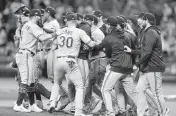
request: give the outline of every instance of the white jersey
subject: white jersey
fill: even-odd
[[[57,20],[55,19],[51,21],[50,22],[46,21],[43,26],[43,28],[51,30],[55,32],[59,30],[60,28],[60,26]]]
[[[58,21],[55,19],[51,21],[46,21],[43,25],[43,27],[44,29],[53,30],[51,31],[56,32],[60,30],[60,26]],[[50,48],[52,44],[52,43],[55,38],[53,38],[47,41],[42,42],[41,45],[42,43],[41,48]]]
[[[36,53],[36,51],[38,47],[38,45],[39,37],[44,34],[44,33],[43,29],[39,27],[39,26],[35,24],[30,21],[29,21],[22,27],[21,34],[21,39],[19,47],[21,49],[26,49],[31,51],[32,52]]]
[[[85,44],[90,44],[88,43],[92,41],[91,40],[90,38],[86,33],[86,32],[82,30],[77,28],[72,28],[66,27],[62,29],[61,30],[62,34],[58,36],[55,42],[53,43],[55,44],[59,47],[58,48],[56,55],[59,56],[67,56],[69,55],[77,57],[80,49],[81,43],[82,40]]]
[[[95,26],[91,28],[91,36],[93,40],[94,41],[98,44],[100,44],[103,40],[105,37],[104,33],[97,27],[96,28]],[[94,59],[102,57],[105,57],[105,53],[100,51],[98,55],[94,56],[90,56],[92,57],[89,59]]]

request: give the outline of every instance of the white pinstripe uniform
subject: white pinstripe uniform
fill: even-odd
[[[62,33],[64,33],[57,37],[56,41],[54,42],[58,48],[57,52],[56,53],[57,61],[55,62],[54,71],[54,84],[52,88],[51,99],[50,97],[51,105],[51,106],[55,106],[55,101],[56,103],[57,96],[59,93],[59,85],[63,84],[62,83],[62,79],[66,76],[64,75],[67,74],[67,81],[69,81],[73,82],[76,88],[75,107],[75,114],[80,114],[82,113],[83,105],[83,96],[84,85],[82,76],[80,71],[78,67],[77,58],[79,51],[81,43],[81,41],[82,41],[91,47],[93,47],[95,44],[85,32],[85,31],[82,30],[77,28],[72,27],[66,27],[61,30]]]

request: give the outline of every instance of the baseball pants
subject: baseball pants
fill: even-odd
[[[21,78],[21,83],[25,84],[30,85],[30,84],[35,82],[34,73],[35,70],[37,65],[33,65],[36,64],[35,58],[34,57],[36,56],[32,56],[27,50],[20,50],[19,53],[16,54],[16,60],[19,70]]]
[[[86,102],[89,102],[90,98],[91,100],[92,94],[92,90],[98,97],[99,95],[100,99],[103,99],[101,91],[101,88],[105,73],[106,72],[107,60],[106,58],[98,58],[90,62],[90,66],[89,79],[88,85],[86,89],[86,93],[85,98]]]
[[[76,88],[75,105],[75,114],[82,114],[83,105],[84,97],[84,85],[83,78],[81,74],[80,70],[77,63],[76,59],[64,57],[61,57],[56,60],[54,68],[54,85],[53,85],[50,99],[51,103],[51,106],[55,106],[56,101],[57,97],[59,94],[59,86],[63,85],[62,84],[62,80],[65,78],[65,74],[67,74],[66,79],[69,84],[70,80],[75,86]]]
[[[127,75],[121,73],[115,72],[112,71],[107,69],[103,82],[102,88],[101,89],[103,97],[104,102],[107,110],[107,115],[110,115],[115,116],[115,113],[113,109],[113,105],[112,100],[111,93],[113,89],[117,83],[119,81],[125,78]]]
[[[46,58],[47,62],[47,74],[49,79],[53,79],[54,77],[54,63],[56,59],[55,58],[55,51],[51,51],[53,52],[49,52],[47,55],[47,60]]]
[[[133,81],[132,77],[130,75],[126,75],[128,76],[122,78],[121,80],[117,82],[114,89],[115,89],[117,100],[118,105],[119,109],[119,112],[125,112],[126,110],[126,103],[127,101],[126,100],[129,100],[128,103],[129,101],[130,105],[134,106],[133,105],[133,103],[136,105],[137,105],[137,95],[136,88]],[[127,97],[126,99],[124,98],[129,96],[132,101],[131,101],[128,99]],[[127,96],[124,95],[128,94],[127,95]],[[132,102],[132,103],[130,103],[131,102]]]
[[[78,58],[77,60],[79,68],[81,72],[83,79],[83,81],[86,87],[88,86],[88,82],[89,78],[88,76],[89,72],[89,65],[87,60],[85,60]],[[75,98],[75,88],[73,83],[71,82],[69,83],[68,84],[68,92],[70,99],[71,102],[73,102]]]
[[[153,105],[151,104],[153,106],[157,106],[157,110],[158,110],[160,115],[163,115],[165,113],[166,109],[165,102],[162,91],[162,73],[160,72],[150,72],[148,73],[143,73],[139,79],[138,83],[136,88],[138,93],[137,110],[138,116],[143,116],[145,112],[148,107],[149,103],[148,105],[149,101],[148,103],[149,97],[152,104],[153,102]]]

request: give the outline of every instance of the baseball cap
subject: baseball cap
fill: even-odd
[[[32,11],[31,9],[30,16],[42,16],[41,11],[38,9],[33,9]]]
[[[98,19],[95,15],[91,15],[87,14],[89,15],[85,15],[84,19],[87,20],[94,21],[94,23],[98,23]]]
[[[56,13],[55,9],[49,6],[49,7],[46,8],[45,11],[46,12],[50,14],[52,16],[54,16]]]
[[[115,18],[120,17],[126,22],[124,23],[127,23],[127,19],[128,21],[127,17],[126,17],[122,15],[118,16]]]
[[[116,16],[117,22],[118,25],[126,23],[125,22],[125,20],[120,16]]]
[[[30,12],[28,8],[24,5],[21,6],[14,10],[14,14],[21,14],[25,16],[29,16]]]
[[[88,20],[93,21],[93,15],[88,14],[84,16],[84,20]]]
[[[20,5],[16,7],[13,11],[14,14],[18,14],[21,9],[27,6],[23,5],[25,4],[20,4]]]
[[[77,20],[77,16],[74,12],[74,14],[70,14],[66,15],[67,22],[68,21],[75,20]]]
[[[117,20],[116,17],[112,16],[108,16],[110,17],[107,17],[107,19],[103,20],[105,24],[109,24],[111,26],[115,26],[116,28],[117,24]]]
[[[93,10],[93,15],[94,15],[98,17],[103,16],[103,13],[99,10],[95,10],[94,12]]]
[[[77,19],[80,20],[78,19],[83,19],[84,18],[83,14],[79,13],[77,13]]]
[[[156,22],[155,15],[151,13],[145,13],[144,17],[143,15],[143,20],[147,20],[151,22]]]
[[[145,13],[146,12],[140,12],[139,14],[135,15],[137,18],[137,19],[142,18],[144,17]]]

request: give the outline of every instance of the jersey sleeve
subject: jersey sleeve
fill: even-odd
[[[80,29],[79,31],[79,35],[82,41],[86,44],[91,47],[93,47],[97,44],[95,42],[90,39],[90,38],[86,33],[86,32]]]
[[[104,38],[105,37],[103,33],[99,32],[102,30],[97,31],[99,30],[95,31],[92,33],[92,37],[95,42],[99,44],[101,43]]]
[[[53,38],[52,37],[52,35],[51,34],[47,34],[44,30],[35,24],[30,24],[32,25],[27,25],[26,28],[29,32],[30,33],[36,38],[42,41],[49,39]]]

